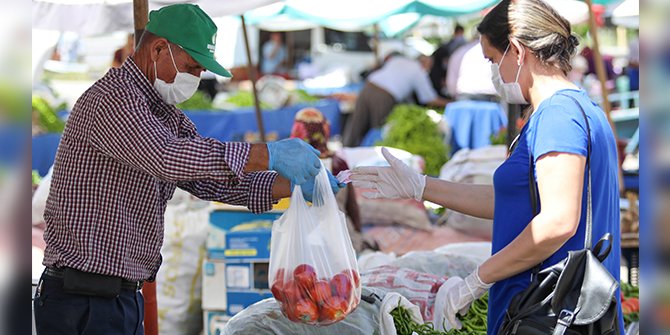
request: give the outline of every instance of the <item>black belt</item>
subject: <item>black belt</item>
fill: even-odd
[[[138,291],[142,289],[144,281],[130,281],[122,279],[121,289]],[[45,270],[45,274],[48,276],[58,278],[64,278],[64,269],[55,268],[47,267]],[[111,276],[109,277],[118,278]]]

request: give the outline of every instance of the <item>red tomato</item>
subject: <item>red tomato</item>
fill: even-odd
[[[357,271],[353,269],[346,269],[348,270],[343,270],[341,273],[345,274],[351,278],[353,282],[355,287],[361,286],[360,285],[360,277]]]
[[[318,280],[314,285],[310,291],[309,296],[317,305],[321,306],[324,302],[324,301],[332,296],[331,290],[331,286],[329,282],[325,280]]]
[[[622,303],[621,305],[623,314],[629,314],[634,312],[634,308],[631,302],[627,300],[623,302]]]
[[[314,302],[309,299],[302,299],[297,301],[295,305],[291,307],[295,310],[295,315],[301,322],[309,324],[314,323],[318,320],[319,317],[318,308]]]
[[[295,308],[291,305],[289,304],[282,304],[281,306],[281,310],[286,317],[291,321],[296,322],[300,322],[300,319],[296,316],[295,312]]]
[[[350,277],[342,273],[337,273],[330,281],[333,292],[340,297],[348,301],[351,296],[353,288],[352,283]]]
[[[281,268],[277,270],[275,274],[274,281],[279,281],[283,282],[285,277],[285,269],[283,268]]]
[[[283,285],[278,281],[274,281],[276,282],[271,286],[271,291],[275,299],[281,302],[285,302],[286,301],[286,297],[284,293]]]
[[[336,322],[342,320],[346,315],[348,307],[348,304],[346,300],[338,296],[333,296],[328,298],[321,307],[319,315],[319,322],[329,323]]]
[[[284,276],[285,270],[281,267],[276,273],[273,281],[271,287],[271,291],[276,300],[283,302],[287,299],[284,298],[286,298],[284,292],[283,293],[284,287]]]
[[[632,297],[628,299],[629,303],[631,306],[633,310],[633,312],[639,312],[640,307],[639,304],[639,299],[634,297]]]
[[[284,284],[283,289],[283,294],[286,298],[282,301],[288,304],[293,304],[299,300],[303,299],[303,294],[300,288],[294,280],[289,280]]]
[[[307,292],[312,288],[317,279],[316,273],[313,267],[309,265],[305,264],[301,264],[294,269],[293,275],[295,280],[299,287],[300,287]]]

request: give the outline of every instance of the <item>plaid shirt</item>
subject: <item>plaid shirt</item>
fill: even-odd
[[[46,229],[44,236],[47,243],[43,265],[57,267],[66,266],[93,273],[117,276],[130,280],[144,280],[154,278],[161,263],[160,249],[163,242],[165,208],[178,186],[202,199],[247,206],[254,213],[270,210],[273,202],[271,191],[276,176],[275,172],[244,173],[251,145],[243,143],[223,143],[211,138],[201,138],[192,122],[178,109],[164,102],[148,80],[129,57],[120,69],[112,69],[81,96],[72,109],[56,155],[51,187],[45,211]]]

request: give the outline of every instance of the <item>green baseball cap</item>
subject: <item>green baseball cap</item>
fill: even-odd
[[[232,74],[217,62],[214,57],[217,29],[217,27],[210,17],[197,5],[189,4],[173,4],[150,12],[148,22],[145,29],[150,32],[180,46],[196,61],[206,69],[216,74],[226,77],[232,77]]]

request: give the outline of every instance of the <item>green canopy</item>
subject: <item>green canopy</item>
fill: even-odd
[[[288,0],[282,3],[249,12],[245,16],[250,24],[257,24],[269,19],[281,16],[287,18],[311,22],[315,24],[341,30],[360,30],[378,22],[382,31],[388,36],[397,35],[417,23],[423,15],[430,15],[442,17],[451,17],[475,13],[496,4],[500,0],[349,0],[327,1],[301,0]]]

